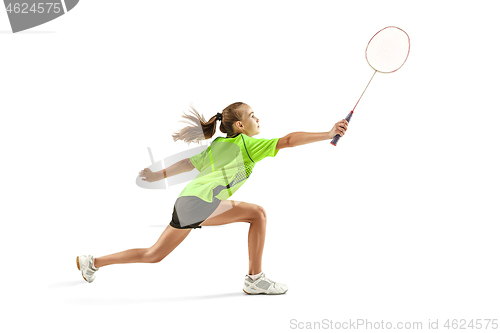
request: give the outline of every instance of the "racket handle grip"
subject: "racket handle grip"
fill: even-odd
[[[336,146],[337,143],[340,138],[340,135],[338,134],[336,135],[335,135],[333,139],[330,143],[335,146]],[[349,123],[353,113],[353,111],[350,111],[348,115],[346,116],[345,121],[346,119],[348,123]]]
[[[340,136],[338,133],[337,136],[336,134],[331,142],[332,145],[336,146],[337,143],[340,138]]]

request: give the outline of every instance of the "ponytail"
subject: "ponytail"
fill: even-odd
[[[200,141],[213,137],[216,131],[217,117],[216,115],[212,116],[207,122],[202,114],[201,116],[191,105],[192,111],[191,110],[192,115],[184,113],[182,117],[192,122],[195,126],[187,126],[172,135],[174,141],[182,140],[189,144],[192,142],[200,143]],[[238,107],[245,103],[240,102],[236,102],[225,108],[222,112],[222,120],[219,128],[222,133],[227,133],[227,137],[231,137],[237,134],[232,126],[234,122],[241,120],[241,115]],[[188,121],[181,121],[190,124]]]

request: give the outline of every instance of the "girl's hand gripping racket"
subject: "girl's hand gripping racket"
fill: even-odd
[[[347,116],[345,119],[349,122],[356,107],[374,76],[377,72],[384,73],[393,73],[403,66],[409,54],[410,48],[410,40],[408,35],[400,28],[390,26],[383,29],[378,32],[370,39],[365,52],[365,56],[368,63],[374,72],[371,78],[357,102],[352,111]],[[337,134],[330,143],[335,146],[340,138],[340,135]]]
[[[338,134],[336,134],[331,142],[335,147],[337,143],[341,136]],[[353,113],[353,111],[352,111],[347,115],[348,116],[344,119],[349,123]]]

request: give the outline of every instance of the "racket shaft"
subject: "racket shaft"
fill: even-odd
[[[375,70],[371,78],[363,91],[363,92],[358,100],[355,105],[353,109],[353,111],[354,111],[359,102],[363,96],[368,87],[371,82],[377,71]]]
[[[353,113],[354,110],[363,96],[368,87],[371,82],[377,71],[375,70],[372,76],[369,81],[360,97],[356,103],[353,109],[347,116],[345,119],[349,122]],[[336,134],[331,142],[332,145],[336,146],[337,143],[340,138],[340,136],[338,133],[337,136]]]

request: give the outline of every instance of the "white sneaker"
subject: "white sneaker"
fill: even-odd
[[[78,269],[81,271],[83,277],[86,281],[90,283],[94,281],[95,279],[94,273],[100,269],[98,268],[94,270],[93,268],[92,268],[94,260],[93,256],[91,255],[80,255],[82,256],[77,256],[76,261]]]
[[[267,278],[263,272],[258,279],[254,280],[247,274],[245,278],[244,283],[243,291],[247,294],[263,294],[274,295],[283,294],[287,292],[288,286],[284,284],[273,281]]]

